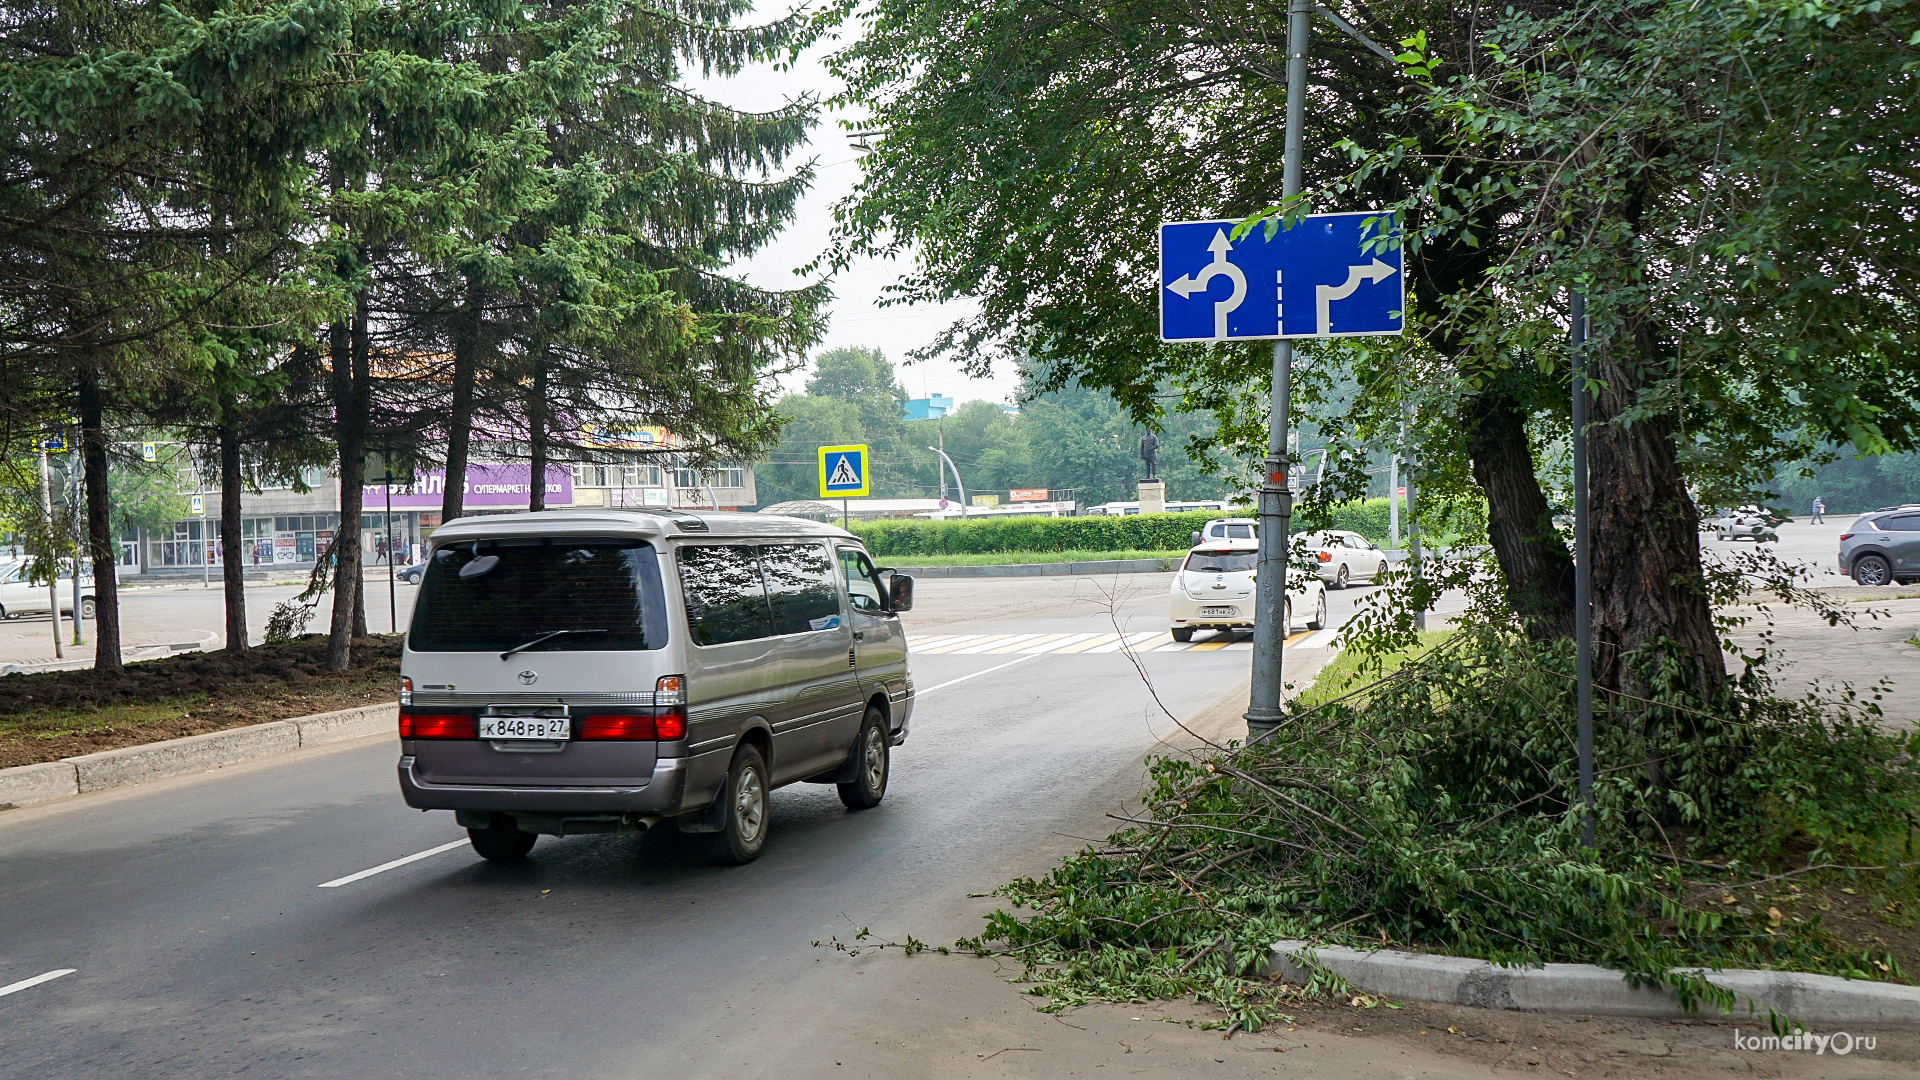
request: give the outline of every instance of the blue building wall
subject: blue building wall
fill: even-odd
[[[940,419],[954,410],[954,400],[949,396],[931,393],[928,397],[908,400],[903,407],[904,419],[914,420]]]

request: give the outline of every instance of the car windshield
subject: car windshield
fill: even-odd
[[[667,641],[667,624],[658,556],[652,546],[640,540],[567,537],[533,537],[467,541],[440,547],[429,560],[409,631],[408,647],[419,652],[508,651],[545,635],[557,635],[532,647],[530,651],[623,651],[660,649]]]
[[[1196,551],[1190,553],[1184,569],[1189,571],[1205,573],[1219,573],[1252,571],[1257,567],[1258,552],[1248,551]]]

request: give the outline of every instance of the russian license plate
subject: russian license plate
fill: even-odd
[[[1217,606],[1213,607],[1203,607],[1198,614],[1203,618],[1226,617],[1234,617],[1239,614],[1237,608],[1229,606]]]
[[[570,718],[566,716],[484,715],[479,718],[479,737],[484,740],[531,740],[562,741],[570,739]]]

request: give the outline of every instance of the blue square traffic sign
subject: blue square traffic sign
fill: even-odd
[[[1237,220],[1167,223],[1160,226],[1160,306],[1163,342],[1398,335],[1404,326],[1404,275],[1397,223],[1390,216],[1374,212],[1311,215],[1267,238],[1264,225],[1257,225],[1238,240],[1231,239]]]

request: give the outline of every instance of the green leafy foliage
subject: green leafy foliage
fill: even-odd
[[[1683,970],[1698,965],[1806,970],[1859,978],[1901,977],[1896,963],[1849,947],[1819,922],[1780,919],[1760,899],[1784,878],[1867,874],[1887,889],[1911,891],[1913,829],[1920,816],[1920,737],[1881,730],[1875,710],[1771,699],[1747,684],[1706,714],[1672,697],[1659,707],[1689,711],[1698,737],[1648,744],[1675,725],[1642,727],[1603,703],[1596,725],[1595,846],[1584,849],[1572,745],[1573,685],[1568,647],[1532,644],[1506,629],[1466,630],[1361,690],[1295,715],[1259,745],[1152,762],[1153,792],[1126,829],[1043,877],[1012,882],[1001,893],[1027,913],[997,912],[973,947],[1003,942],[1056,1008],[1088,999],[1193,996],[1226,1009],[1226,1022],[1254,1029],[1285,1005],[1262,978],[1268,946],[1281,938],[1410,946],[1516,965],[1575,960],[1616,968],[1633,981],[1670,984],[1689,1002],[1728,1006],[1731,998]],[[1671,782],[1651,783],[1648,761],[1662,760]]]

